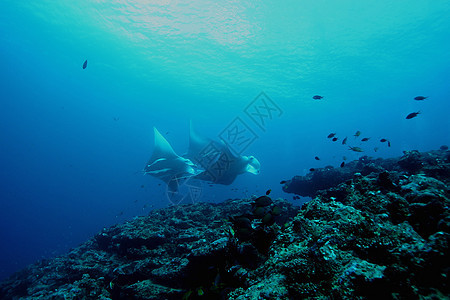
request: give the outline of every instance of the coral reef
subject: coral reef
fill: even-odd
[[[445,150],[422,153],[412,150],[399,159],[358,161],[349,163],[351,168],[342,171],[343,181],[330,187],[314,191],[315,198],[304,204],[300,210],[284,200],[273,201],[268,196],[229,200],[219,204],[200,203],[166,208],[154,211],[148,215],[103,230],[91,239],[66,255],[34,264],[15,274],[0,284],[0,298],[5,299],[265,299],[440,299],[450,297],[449,277],[450,217],[449,209],[450,153]]]
[[[440,179],[448,178],[448,165],[450,161],[450,155],[448,150],[438,150],[421,153],[415,149],[411,151],[405,151],[403,156],[399,158],[382,159],[380,158],[374,159],[368,156],[361,156],[359,160],[350,162],[341,168],[335,168],[332,166],[327,166],[323,168],[318,168],[310,172],[305,176],[295,176],[283,185],[283,191],[307,197],[314,197],[319,190],[323,190],[331,188],[352,178],[354,173],[359,173],[365,176],[374,173],[381,173],[387,171],[393,171],[408,174],[415,174],[420,173]]]
[[[220,204],[198,203],[189,205],[175,206],[151,212],[148,216],[136,218],[132,221],[105,229],[88,241],[64,256],[39,262],[26,268],[0,284],[0,299],[14,299],[32,297],[36,299],[180,299],[184,296],[193,299],[202,294],[203,298],[220,298],[225,289],[232,286],[234,280],[229,278],[224,268],[231,267],[235,260],[247,266],[266,259],[250,242],[238,244],[230,231],[233,225],[229,218],[233,216],[252,215],[252,204],[256,198],[246,200],[232,199]],[[276,206],[283,210],[283,215],[276,219],[279,224],[283,224],[296,215],[299,210],[287,201],[275,201]],[[260,238],[252,237],[256,244],[267,238],[263,233]],[[270,226],[280,226],[275,223]]]

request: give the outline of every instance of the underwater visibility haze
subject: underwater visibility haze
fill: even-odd
[[[285,198],[297,206],[308,200],[283,192],[280,182],[325,166],[341,167],[364,156],[387,158],[401,156],[404,150],[429,151],[450,143],[449,99],[450,95],[450,1],[302,1],[155,1],[133,0],[92,1],[4,0],[0,2],[0,52],[2,60],[0,114],[0,280],[31,263],[65,253],[106,227],[144,215],[157,208],[202,201],[216,203],[229,199],[264,195],[269,189],[271,198]],[[216,163],[225,152],[246,162],[216,182],[207,179],[204,166],[195,162],[192,147],[191,125],[204,145],[212,141],[221,152],[206,157]],[[162,174],[179,175],[183,178],[197,176],[195,196],[182,189],[177,195]],[[177,156],[156,156],[155,134],[167,153],[167,143]]]

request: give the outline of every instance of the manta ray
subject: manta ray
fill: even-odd
[[[204,171],[198,168],[198,166],[188,159],[177,155],[167,140],[162,136],[158,130],[154,127],[154,152],[143,170],[144,174],[148,174],[160,179],[166,183],[173,192],[177,190],[179,181],[185,179],[195,176]]]
[[[186,156],[187,157],[201,166],[205,170],[194,177],[194,178],[207,181],[218,184],[229,185],[234,182],[234,181],[238,175],[246,173],[259,174],[260,170],[260,163],[254,156],[243,156],[233,154],[229,147],[222,141],[217,141],[199,136],[194,130],[191,121],[190,128],[189,150]]]
[[[154,152],[144,168],[144,174],[148,174],[160,179],[166,183],[171,191],[177,191],[179,182],[186,179],[193,178],[218,184],[229,185],[235,180],[238,175],[245,173],[259,174],[260,170],[260,163],[254,156],[248,156],[234,155],[227,145],[222,141],[217,141],[199,136],[193,129],[191,123],[190,130],[189,148],[188,153],[184,157],[176,154],[167,140],[160,133],[154,126]]]

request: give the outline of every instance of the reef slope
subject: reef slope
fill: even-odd
[[[450,293],[448,282],[450,267],[449,261],[450,229],[449,198],[450,151],[433,151],[425,153],[410,151],[400,158],[381,162],[376,170],[365,174],[357,173],[332,187],[315,192],[316,196],[299,210],[286,201],[279,200],[274,203],[282,212],[273,223],[256,216],[259,212],[256,198],[228,200],[220,204],[200,203],[166,208],[104,230],[82,245],[66,255],[31,265],[0,284],[0,298],[5,299],[235,299],[423,299],[449,298]],[[245,239],[237,232],[251,228]]]

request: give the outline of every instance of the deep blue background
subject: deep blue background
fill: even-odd
[[[0,4],[1,101],[0,110],[0,279],[37,260],[67,252],[103,228],[169,204],[164,187],[158,180],[140,173],[152,151],[154,125],[164,134],[178,154],[184,154],[188,145],[189,120],[193,120],[199,133],[215,138],[235,117],[242,117],[260,137],[243,154],[256,156],[262,164],[260,176],[246,174],[239,177],[232,186],[204,186],[201,200],[215,202],[262,193],[271,188],[273,197],[293,198],[281,192],[280,180],[305,174],[309,168],[341,164],[343,155],[356,160],[361,154],[351,152],[339,142],[333,143],[325,137],[335,131],[341,139],[349,135],[349,145],[360,146],[352,136],[357,129],[372,140],[364,145],[365,154],[377,157],[399,156],[405,149],[431,150],[450,142],[449,104],[450,52],[450,1],[380,1],[370,4],[354,1],[239,1],[214,2],[210,1],[23,1],[2,0]],[[244,109],[262,90],[284,110],[282,116],[269,121],[264,133],[245,115]],[[422,111],[416,119],[406,120],[405,116],[414,111]],[[382,137],[391,139],[391,149],[377,141]],[[412,100],[418,95],[430,96],[423,102]],[[323,101],[314,101],[311,97],[316,94],[324,95]],[[89,66],[83,71],[82,64],[87,58]]]

